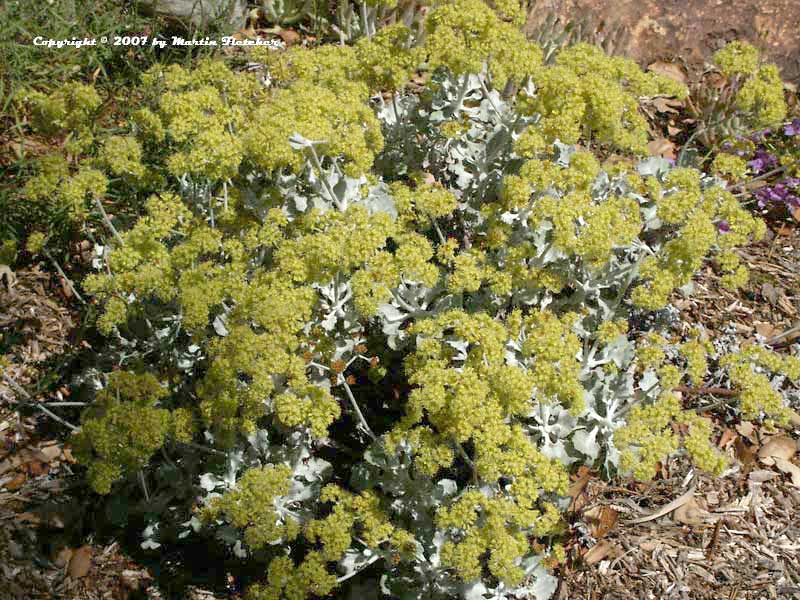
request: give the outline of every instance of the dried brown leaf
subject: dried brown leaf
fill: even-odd
[[[792,486],[800,487],[800,467],[789,461],[776,456],[774,459],[775,465],[779,470],[791,477]]]
[[[682,68],[678,64],[661,61],[657,61],[648,65],[648,70],[678,82],[685,85],[689,82],[686,74]]]
[[[774,471],[768,470],[761,469],[757,470],[753,470],[748,477],[749,481],[758,483],[762,483],[773,479],[777,477],[777,475]]]
[[[617,522],[619,517],[619,512],[608,506],[598,505],[584,512],[583,519],[589,527],[590,532],[592,536],[598,539],[607,535],[613,528]]]
[[[27,475],[23,472],[16,475],[9,481],[4,484],[2,487],[9,491],[16,491],[22,487],[25,483],[27,479]]]
[[[755,325],[755,329],[757,333],[765,338],[769,339],[781,333],[781,329],[777,328],[773,325],[769,323],[757,322]]]
[[[744,421],[736,426],[736,431],[742,436],[754,444],[757,440],[754,425],[748,421]]]
[[[761,296],[774,306],[777,304],[779,295],[775,287],[767,282],[761,285]]]
[[[697,499],[693,497],[676,509],[673,514],[674,520],[681,523],[692,526],[696,526],[701,525],[709,519],[711,515],[699,505]]]
[[[597,563],[608,557],[613,556],[617,554],[615,545],[607,540],[601,540],[586,552],[583,557],[584,562],[588,565],[592,565]]]
[[[62,568],[69,564],[71,559],[73,555],[73,549],[66,547],[58,551],[53,561],[59,568]]]
[[[74,579],[85,577],[88,573],[91,567],[92,561],[92,556],[93,552],[91,546],[82,546],[73,553],[68,566],[67,572],[70,577]]]
[[[648,152],[653,156],[657,156],[674,160],[677,157],[675,144],[667,138],[659,138],[649,142],[647,145]]]
[[[791,460],[797,450],[797,446],[795,441],[785,436],[775,436],[768,439],[758,451],[758,457],[761,462],[766,465],[771,466],[775,464],[774,459],[778,458],[785,460]]]

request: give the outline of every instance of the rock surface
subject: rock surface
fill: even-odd
[[[146,14],[155,14],[176,21],[185,25],[192,24],[198,27],[204,27],[213,22],[219,20],[227,26],[237,29],[245,25],[247,10],[247,0],[142,0],[139,4],[140,10]]]

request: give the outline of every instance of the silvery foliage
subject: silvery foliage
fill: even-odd
[[[278,496],[272,500],[279,522],[285,522],[290,519],[303,524],[314,518],[313,502],[318,498],[322,486],[330,479],[333,467],[330,463],[314,455],[314,448],[308,434],[303,432],[293,432],[278,443],[272,443],[269,430],[259,429],[243,443],[225,453],[223,468],[215,472],[207,472],[200,475],[199,486],[202,491],[198,499],[205,506],[213,499],[236,487],[236,482],[248,469],[281,464],[289,466],[292,471],[290,489],[286,495]],[[223,514],[207,527],[215,533],[216,538],[230,546],[235,555],[243,557],[248,553],[242,543],[240,531],[227,523]],[[183,538],[202,529],[196,516],[182,524],[185,528],[178,536]],[[275,546],[286,541],[279,538],[269,543]],[[213,440],[207,432],[207,437]]]

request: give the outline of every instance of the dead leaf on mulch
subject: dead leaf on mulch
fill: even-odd
[[[782,330],[769,323],[761,322],[754,323],[756,332],[764,338],[769,339],[774,337],[782,333]]]
[[[774,306],[777,304],[778,298],[778,290],[771,284],[767,282],[762,285],[761,290],[761,296]]]
[[[585,506],[586,499],[581,502],[579,500],[591,477],[591,472],[589,468],[584,466],[581,466],[576,474],[575,478],[568,489],[567,493],[572,499],[570,508],[576,512]]]
[[[744,421],[735,426],[736,430],[742,437],[746,439],[753,444],[757,443],[757,438],[756,431],[755,427],[752,422]]]
[[[58,551],[53,559],[53,562],[57,567],[62,568],[66,567],[69,564],[74,552],[72,548],[64,547]]]
[[[775,465],[779,470],[791,477],[792,486],[800,487],[800,467],[789,461],[778,457],[774,458]]]
[[[768,439],[758,451],[758,457],[761,463],[770,466],[775,465],[775,459],[782,459],[788,462],[794,456],[797,450],[797,446],[795,441],[785,436],[775,436]]]
[[[599,505],[591,508],[583,513],[583,520],[588,524],[590,533],[593,537],[598,539],[604,537],[611,531],[618,521],[619,516],[619,512],[608,506]]]
[[[284,29],[277,32],[277,34],[286,45],[286,46],[290,46],[296,44],[301,38],[300,34],[293,30],[289,29]]]
[[[23,486],[27,479],[27,475],[23,472],[24,473],[19,473],[15,476],[9,481],[1,486],[8,491],[16,491]]]
[[[775,472],[771,470],[760,469],[758,470],[754,470],[749,473],[748,478],[749,481],[757,483],[763,483],[772,480],[779,476]]]
[[[606,540],[601,540],[586,552],[583,556],[583,561],[588,565],[593,565],[605,559],[606,558],[618,556],[618,548],[612,543]]]
[[[67,571],[69,576],[74,579],[85,577],[88,573],[91,567],[92,561],[92,556],[93,552],[91,546],[82,546],[73,553],[69,563]]]
[[[708,511],[701,507],[696,498],[692,497],[686,502],[680,506],[674,511],[673,516],[674,520],[683,524],[693,526],[700,526],[713,517]]]
[[[659,138],[654,140],[653,140],[647,144],[647,148],[650,155],[674,160],[677,156],[675,143],[665,138]]]

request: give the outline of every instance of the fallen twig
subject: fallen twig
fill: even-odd
[[[79,427],[75,426],[54,413],[44,406],[41,402],[37,401],[21,386],[13,379],[6,374],[3,374],[3,379],[26,401],[23,403],[37,408],[50,417],[73,431],[78,431]]]
[[[736,390],[718,387],[693,387],[682,385],[678,385],[673,390],[692,395],[706,395],[729,396],[735,396],[740,393]]]

